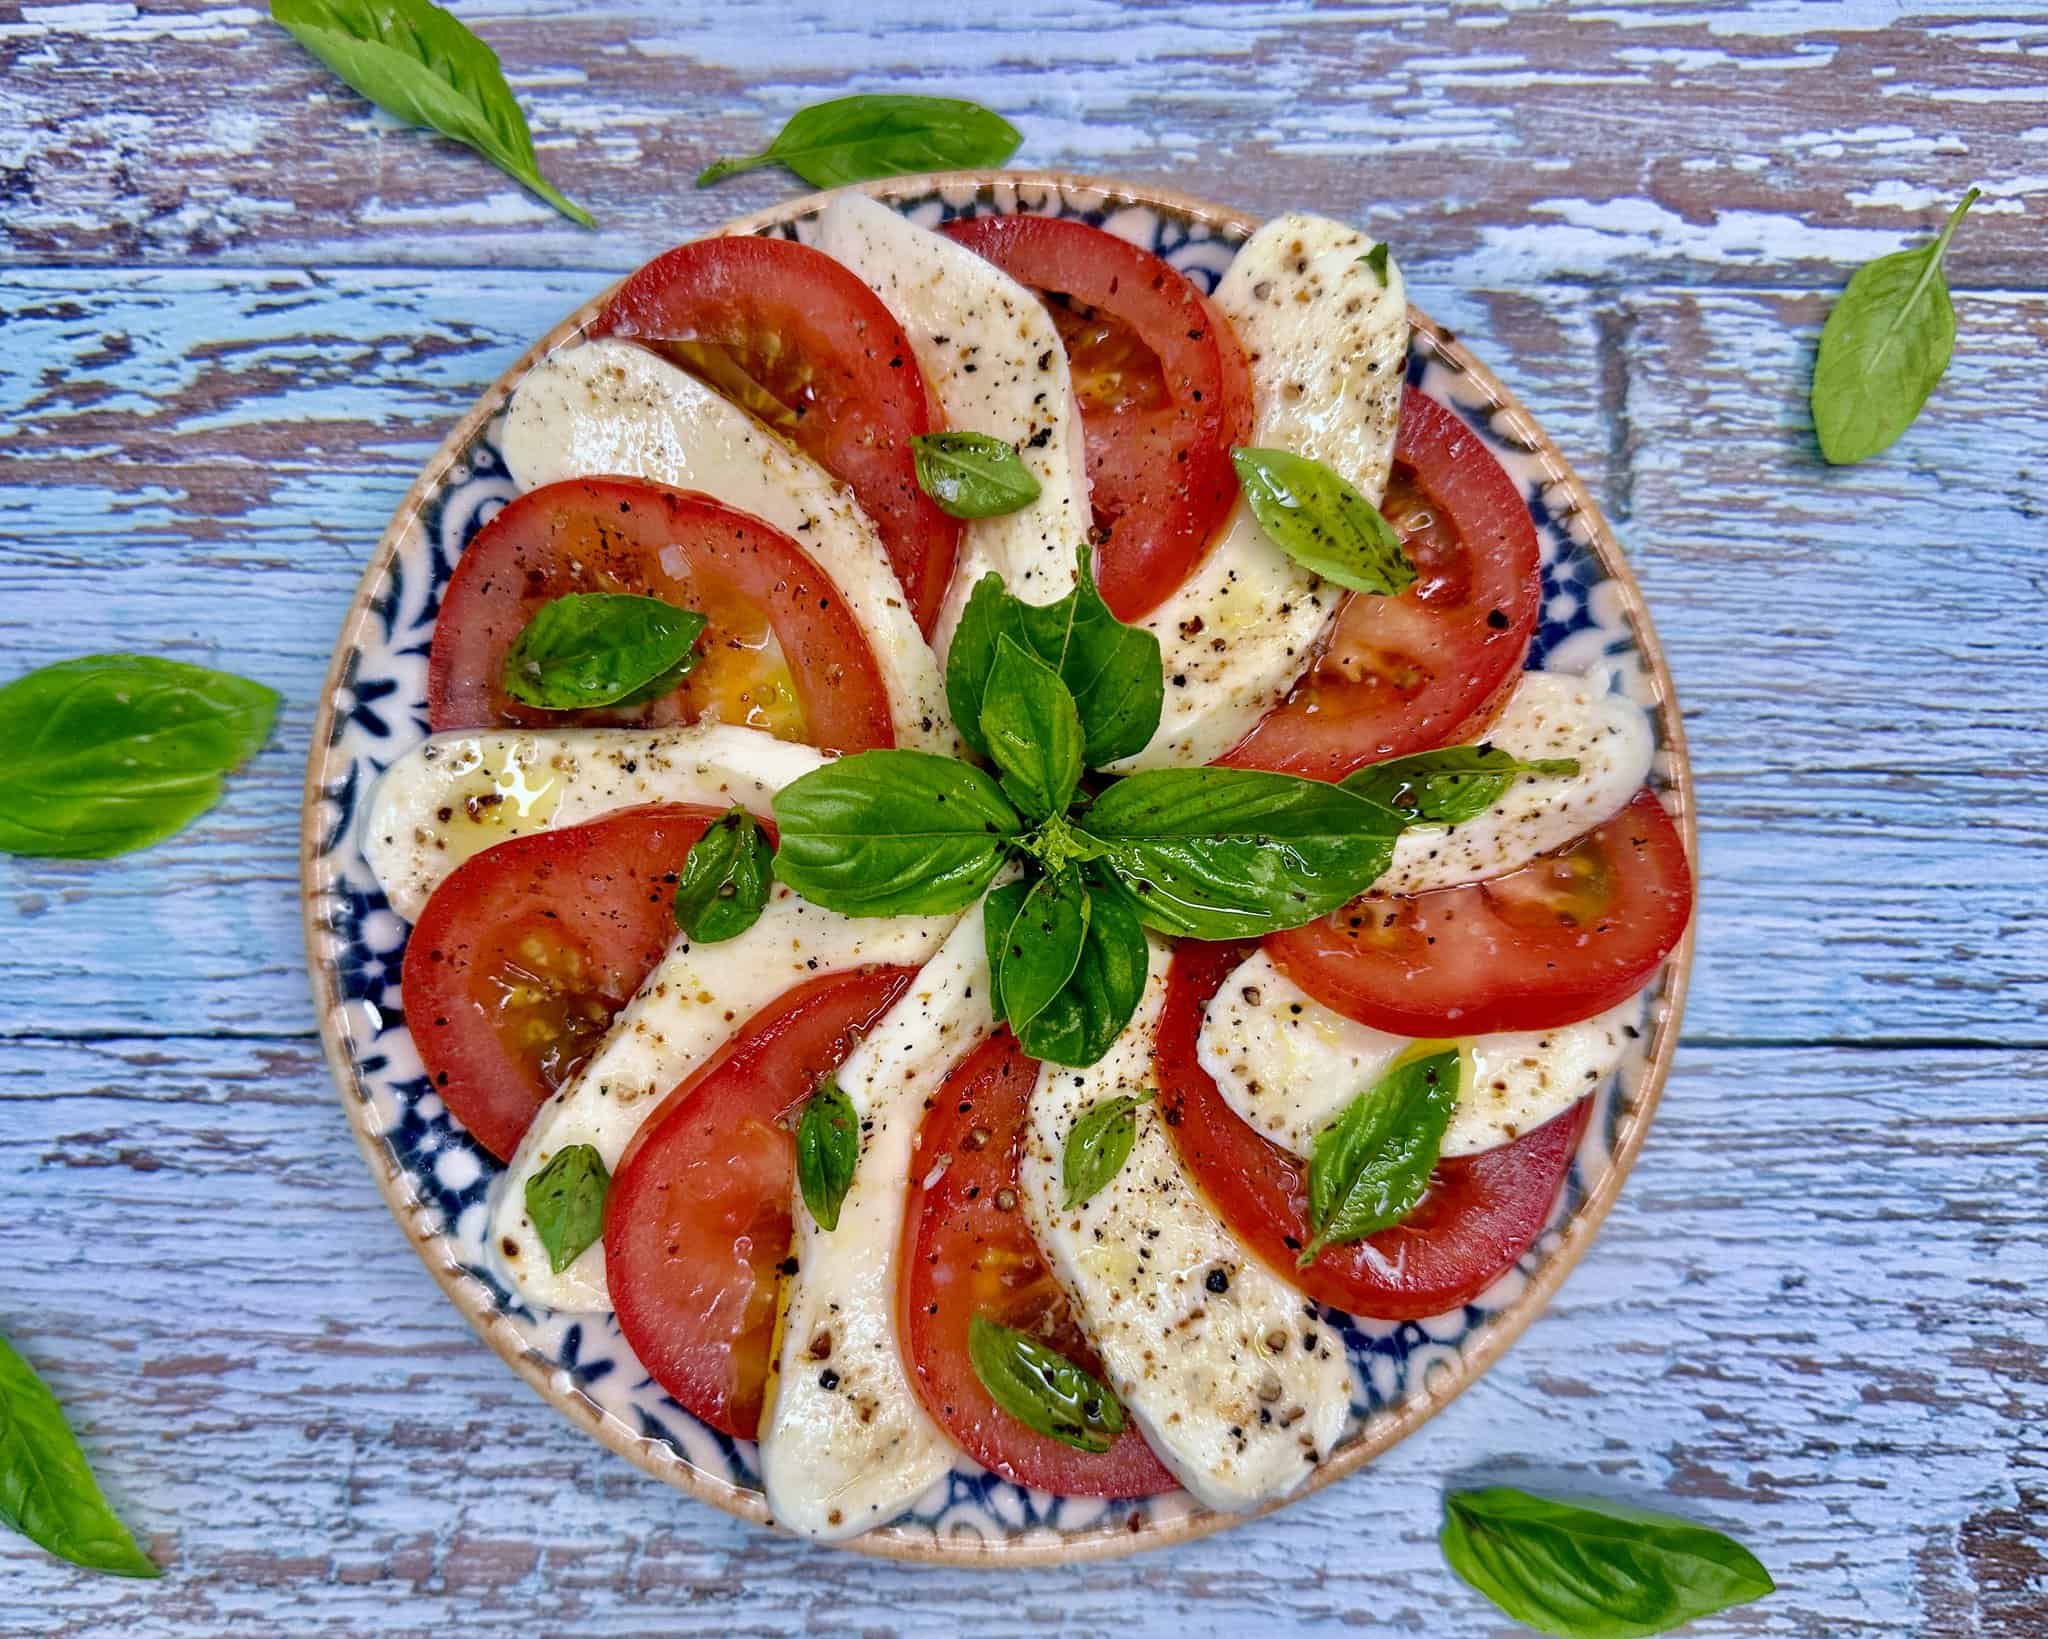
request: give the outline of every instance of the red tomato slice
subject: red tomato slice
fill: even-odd
[[[1645,788],[1618,815],[1562,849],[1499,878],[1403,898],[1362,899],[1302,927],[1268,937],[1267,948],[1279,969],[1323,1004],[1373,1028],[1420,1038],[1555,1028],[1593,1016],[1639,990],[1683,934],[1692,910],[1693,884],[1682,838],[1654,794]]]
[[[1064,1495],[1136,1497],[1172,1490],[1176,1483],[1132,1425],[1103,1454],[1086,1453],[1033,1431],[997,1406],[974,1371],[968,1351],[969,1324],[976,1313],[1031,1333],[1099,1376],[1102,1368],[1072,1316],[1068,1300],[1038,1250],[1019,1203],[1019,1173],[1028,1103],[1040,1068],[1003,1030],[961,1061],[932,1100],[921,1129],[901,1241],[899,1297],[902,1345],[913,1384],[928,1412],[972,1458],[1012,1481]],[[939,1176],[921,1184],[916,1175],[934,1170]]]
[[[508,1160],[539,1107],[580,1068],[676,935],[672,904],[676,881],[691,847],[722,810],[674,805],[625,811],[590,823],[507,839],[464,862],[434,891],[411,934],[401,970],[406,1020],[435,1089],[469,1132],[498,1158]]]
[[[1061,330],[1082,415],[1096,527],[1103,533],[1095,571],[1104,600],[1120,619],[1133,622],[1161,604],[1196,568],[1239,493],[1229,451],[1249,441],[1252,415],[1249,369],[1236,336],[1192,283],[1164,261],[1101,229],[1072,220],[1022,215],[964,218],[948,223],[942,231],[1045,296]]]
[[[712,1427],[739,1438],[754,1438],[759,1428],[776,1321],[778,1281],[791,1252],[795,1149],[789,1118],[908,987],[915,968],[874,967],[815,978],[790,990],[750,1018],[730,1042],[667,1096],[625,1149],[606,1204],[604,1244],[608,1285],[622,1333],[638,1359],[673,1398]]]
[[[435,626],[429,673],[430,724],[434,731],[495,726],[663,725],[707,718],[750,726],[844,752],[894,745],[887,688],[861,628],[828,575],[785,534],[708,497],[638,480],[589,477],[544,486],[512,500],[475,536],[457,564]],[[645,706],[574,712],[539,711],[513,699],[498,686],[505,654],[542,603],[576,592],[625,592],[654,596],[705,614],[710,622],[698,642],[699,661],[676,691]]]
[[[1184,1167],[1235,1234],[1266,1266],[1310,1297],[1352,1314],[1384,1319],[1417,1319],[1446,1312],[1473,1298],[1514,1265],[1546,1225],[1588,1117],[1587,1100],[1498,1150],[1440,1161],[1422,1202],[1403,1223],[1361,1241],[1326,1247],[1306,1270],[1295,1268],[1296,1253],[1309,1239],[1307,1165],[1239,1119],[1196,1059],[1196,1043],[1205,1009],[1218,988],[1251,947],[1245,944],[1189,944],[1177,947],[1157,1038],[1156,1062],[1162,1114]]]
[[[893,566],[923,632],[931,634],[952,573],[963,525],[938,508],[915,483],[912,438],[942,425],[908,340],[880,300],[856,275],[818,250],[781,238],[734,236],[696,241],[663,253],[630,277],[592,324],[591,335],[633,338],[678,361],[766,420],[850,489],[882,535]]]
[[[1484,443],[1460,417],[1411,387],[1404,394],[1392,476],[1381,510],[1402,537],[1419,577],[1400,597],[1349,594],[1307,671],[1288,696],[1219,762],[1335,781],[1374,761],[1457,742],[1464,728],[1482,726],[1515,685],[1538,617],[1541,591],[1538,541],[1525,499]]]

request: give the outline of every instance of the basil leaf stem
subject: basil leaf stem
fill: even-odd
[[[1402,592],[1417,578],[1399,536],[1371,502],[1322,462],[1279,449],[1239,448],[1231,454],[1247,502],[1262,528],[1278,547],[1314,573],[1354,591],[1391,596]]]
[[[836,99],[798,111],[768,147],[752,155],[717,160],[695,179],[703,188],[736,174],[764,165],[782,164],[816,188],[829,188],[892,175],[1001,166],[1022,142],[1021,134],[1003,118],[972,102],[919,95],[865,94]]]
[[[1000,637],[983,698],[980,727],[991,758],[998,768],[1004,790],[1029,818],[1042,821],[1065,812],[1082,775],[1083,733],[1075,701],[1057,672],[1012,638]]]
[[[602,1236],[604,1209],[612,1179],[599,1152],[591,1145],[581,1144],[564,1147],[525,1182],[523,1201],[525,1213],[549,1258],[552,1272],[561,1273]]]
[[[1138,1107],[1155,1096],[1149,1092],[1139,1095],[1115,1095],[1092,1106],[1078,1118],[1069,1133],[1062,1155],[1063,1210],[1071,1211],[1089,1200],[1121,1170],[1134,1144]]]
[[[0,1339],[0,1521],[58,1557],[86,1569],[139,1578],[157,1578],[161,1570],[145,1555],[107,1501],[55,1397],[27,1361],[4,1339]]]
[[[689,852],[674,895],[674,912],[678,927],[698,943],[721,943],[747,931],[758,919],[766,903],[772,880],[772,849],[762,825],[745,808],[736,805],[709,826]]]
[[[828,1077],[806,1103],[799,1122],[796,1140],[798,1182],[803,1200],[819,1226],[828,1232],[836,1230],[843,1201],[854,1177],[861,1145],[858,1119],[850,1098]]]
[[[1490,809],[1520,777],[1570,777],[1580,772],[1577,759],[1521,760],[1488,744],[1440,748],[1369,765],[1340,781],[1341,788],[1403,815],[1413,824],[1460,824]]]
[[[542,604],[508,649],[501,670],[501,687],[516,700],[539,709],[564,711],[643,703],[670,692],[693,667],[698,657],[695,644],[708,623],[702,614],[653,597],[620,593],[571,593]]]
[[[1037,501],[1042,486],[1023,461],[1015,445],[988,435],[969,431],[949,431],[912,437],[914,471],[919,487],[948,515],[964,519],[978,519],[1015,513]]]
[[[1024,1332],[977,1313],[969,1326],[969,1357],[977,1377],[999,1407],[1034,1431],[1080,1450],[1099,1454],[1107,1451],[1126,1425],[1125,1411],[1111,1390],[1092,1374]]]
[[[1376,1085],[1353,1100],[1315,1138],[1309,1163],[1309,1224],[1314,1236],[1298,1255],[1297,1266],[1306,1268],[1327,1244],[1355,1241],[1401,1221],[1419,1205],[1438,1160],[1443,1133],[1458,1101],[1461,1056],[1454,1046],[1398,1062]]]

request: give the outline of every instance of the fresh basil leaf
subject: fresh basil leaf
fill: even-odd
[[[919,95],[866,94],[840,98],[807,108],[794,115],[769,147],[754,155],[720,159],[697,176],[701,188],[756,167],[781,163],[818,189],[893,175],[1002,166],[1021,144],[1021,134],[999,116],[971,102]]]
[[[1090,900],[1077,874],[1070,872],[1055,876],[1042,876],[1030,884],[997,944],[991,933],[992,982],[1002,1017],[1019,1033],[1069,981],[1077,967],[1089,923]]]
[[[977,1313],[969,1323],[969,1357],[977,1377],[999,1407],[1034,1431],[1080,1450],[1099,1454],[1107,1451],[1126,1425],[1125,1413],[1115,1395],[1099,1379],[1028,1334]]]
[[[1029,506],[1040,497],[1041,484],[1022,460],[1015,445],[991,436],[969,431],[951,431],[912,436],[914,471],[919,486],[945,513],[956,518],[977,519],[1010,514]]]
[[[1348,589],[1369,594],[1398,595],[1414,582],[1415,575],[1399,536],[1371,502],[1323,463],[1282,449],[1240,448],[1231,453],[1249,507],[1268,536],[1291,557],[1315,573]]]
[[[1392,759],[1362,768],[1340,782],[1342,788],[1405,816],[1411,823],[1456,825],[1479,815],[1496,804],[1518,777],[1570,777],[1580,772],[1577,759],[1521,760],[1488,744],[1447,747]]]
[[[1146,984],[1149,954],[1145,934],[1130,898],[1099,875],[1090,881],[1088,925],[1076,965],[1068,980],[1016,1034],[1026,1054],[1042,1061],[1078,1069],[1096,1063],[1109,1050],[1134,1015]]]
[[[4,1339],[0,1339],[0,1521],[55,1555],[85,1569],[138,1578],[157,1578],[161,1570],[144,1554],[106,1500],[53,1394],[23,1357]]]
[[[1146,771],[1115,782],[1080,815],[1079,822],[1135,901],[1144,924],[1168,935],[1213,940],[1258,936],[1305,923],[1356,898],[1387,869],[1402,817],[1333,785],[1282,774],[1207,767]]]
[[[1314,1236],[1297,1258],[1298,1267],[1307,1267],[1325,1245],[1358,1240],[1403,1220],[1422,1200],[1439,1157],[1442,1136],[1459,1097],[1460,1053],[1454,1047],[1401,1061],[1371,1088],[1350,1102],[1315,1138],[1309,1163],[1309,1224]]]
[[[540,172],[529,128],[492,49],[445,9],[426,0],[271,0],[271,17],[356,91],[404,121],[433,129],[471,147],[565,215],[585,227],[594,227],[594,218],[555,189]]]
[[[1544,1498],[1509,1486],[1453,1492],[1446,1497],[1439,1545],[1453,1572],[1511,1617],[1561,1639],[1639,1639],[1775,1592],[1774,1580],[1754,1555],[1724,1534],[1674,1517],[1610,1505],[1585,1506]]]
[[[702,614],[653,597],[619,593],[571,593],[544,603],[515,639],[502,661],[501,682],[507,695],[537,709],[565,711],[644,702],[671,691],[697,662],[696,642],[708,623]]]
[[[280,697],[266,686],[200,666],[136,655],[110,654],[57,662],[0,686],[0,853],[42,857],[103,858],[146,846],[174,834],[219,801],[224,776],[254,754],[270,733]]]
[[[1001,972],[1011,930],[1032,885],[1020,879],[990,889],[983,902],[985,952],[989,973],[989,1002],[994,1022],[999,1025],[1007,1021],[1002,1001]]]
[[[1076,828],[1062,814],[1054,814],[1047,817],[1037,828],[1021,839],[1020,846],[1043,864],[1048,871],[1057,873],[1076,863],[1084,863],[1100,857],[1101,846]]]
[[[931,753],[874,749],[846,757],[804,775],[783,788],[772,801],[780,838],[773,869],[780,880],[814,904],[852,916],[944,914],[964,909],[986,889],[1002,865],[1006,847],[1024,827],[994,778],[968,764]]]
[[[598,1150],[586,1143],[560,1149],[540,1170],[528,1178],[524,1190],[525,1213],[547,1253],[552,1271],[560,1274],[603,1235],[604,1208],[612,1179]]]
[[[806,1103],[799,1122],[796,1141],[798,1179],[803,1201],[820,1227],[829,1232],[836,1229],[843,1201],[853,1179],[861,1148],[859,1122],[851,1101],[835,1082],[827,1078]]]
[[[1058,673],[1013,639],[1001,636],[983,696],[980,727],[989,755],[998,769],[1003,788],[1028,818],[1043,820],[1066,811],[1082,773],[1083,733],[1075,702]]]
[[[736,805],[709,826],[689,852],[674,895],[674,913],[678,926],[693,940],[705,943],[723,942],[746,932],[758,919],[766,903],[772,879],[772,850],[763,826],[745,809]]]
[[[949,707],[962,736],[978,753],[989,753],[979,731],[983,699],[1001,637],[1010,637],[1058,672],[1073,697],[1084,729],[1084,765],[1097,768],[1141,750],[1156,731],[1162,710],[1164,683],[1158,638],[1151,633],[1118,621],[1099,596],[1085,547],[1080,550],[1076,590],[1051,605],[1030,605],[1007,593],[999,576],[987,575],[973,589],[949,651],[946,679]]]
[[[1364,263],[1375,275],[1383,289],[1389,285],[1389,266],[1390,246],[1383,241],[1376,244],[1366,253],[1358,258],[1358,261]]]
[[[1933,242],[1876,259],[1857,271],[1829,314],[1822,331],[1811,388],[1811,406],[1821,451],[1830,464],[1852,464],[1878,453],[1896,441],[1914,421],[1948,366],[1954,346],[1955,318],[1943,270],[1944,256],[1960,222],[1980,192],[1970,188]]]
[[[1084,1204],[1120,1172],[1134,1145],[1138,1107],[1153,1097],[1150,1092],[1138,1096],[1118,1094],[1095,1104],[1082,1114],[1070,1130],[1062,1156],[1063,1210],[1070,1211]]]

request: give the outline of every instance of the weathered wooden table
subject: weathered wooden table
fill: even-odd
[[[582,233],[461,150],[375,117],[248,5],[1,3],[0,674],[108,647],[165,651],[266,678],[288,696],[280,732],[213,815],[159,850],[107,865],[0,861],[0,1165],[8,1206],[0,1322],[60,1388],[113,1496],[168,1574],[147,1586],[77,1575],[15,1539],[0,1540],[0,1629],[8,1633],[999,1632],[1499,1631],[1438,1561],[1440,1489],[1482,1474],[1647,1500],[1736,1531],[1776,1572],[1782,1592],[1713,1631],[1803,1635],[2048,1633],[2048,1021],[2044,344],[2048,344],[2048,9],[1989,5],[1626,3],[1501,13],[1477,6],[725,4],[483,0],[458,7],[500,50],[556,180],[604,222]],[[438,1297],[362,1172],[320,1059],[303,976],[293,867],[304,743],[331,638],[361,564],[414,469],[475,392],[552,319],[650,252],[797,186],[770,171],[700,194],[688,182],[707,155],[753,148],[796,106],[852,88],[973,96],[1026,131],[1018,162],[1121,174],[1269,210],[1304,202],[1392,237],[1420,302],[1469,337],[1575,454],[1631,549],[1674,660],[1701,782],[1703,923],[1685,1045],[1645,1156],[1602,1238],[1549,1313],[1480,1385],[1376,1467],[1271,1519],[1154,1558],[998,1579],[880,1564],[745,1527],[661,1488],[545,1412]],[[1947,382],[1902,446],[1853,471],[1820,465],[1803,399],[1819,321],[1851,266],[1930,231],[1969,182],[1986,189],[1951,258],[1962,338]]]

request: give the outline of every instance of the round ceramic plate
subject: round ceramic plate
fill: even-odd
[[[754,1447],[707,1428],[667,1397],[630,1354],[613,1319],[530,1308],[492,1273],[484,1244],[488,1194],[503,1168],[456,1124],[428,1084],[404,1023],[398,978],[408,927],[389,908],[357,849],[354,824],[377,774],[426,735],[426,659],[441,593],[464,546],[514,490],[497,443],[503,408],[524,371],[549,351],[577,337],[603,296],[561,322],[487,391],[427,463],[373,554],[337,641],[309,761],[302,831],[302,880],[310,972],[323,1038],[348,1119],[377,1184],[429,1270],[490,1345],[552,1405],[615,1451],[681,1490],[752,1521],[766,1521]],[[1353,1367],[1352,1417],[1344,1445],[1311,1476],[1309,1490],[1350,1473],[1411,1432],[1487,1368],[1538,1312],[1588,1245],[1640,1147],[1673,1051],[1692,945],[1689,935],[1652,985],[1644,1030],[1619,1072],[1602,1090],[1549,1227],[1513,1271],[1460,1310],[1421,1322],[1377,1322],[1328,1313]],[[1654,716],[1659,747],[1654,777],[1694,847],[1689,776],[1670,677],[1617,544],[1589,494],[1525,410],[1457,341],[1415,312],[1409,380],[1462,415],[1488,442],[1527,498],[1544,557],[1542,619],[1528,663],[1580,670],[1603,663]],[[1052,1497],[1009,1484],[965,1459],[897,1522],[850,1542],[859,1551],[906,1558],[1027,1563],[1110,1555],[1185,1539],[1234,1523],[1180,1493],[1134,1502]],[[891,180],[868,190],[926,226],[963,214],[1027,212],[1079,217],[1151,249],[1210,290],[1256,221],[1226,208],[1128,185],[1052,175],[991,173]],[[729,225],[725,231],[809,237],[825,196],[811,196]]]

